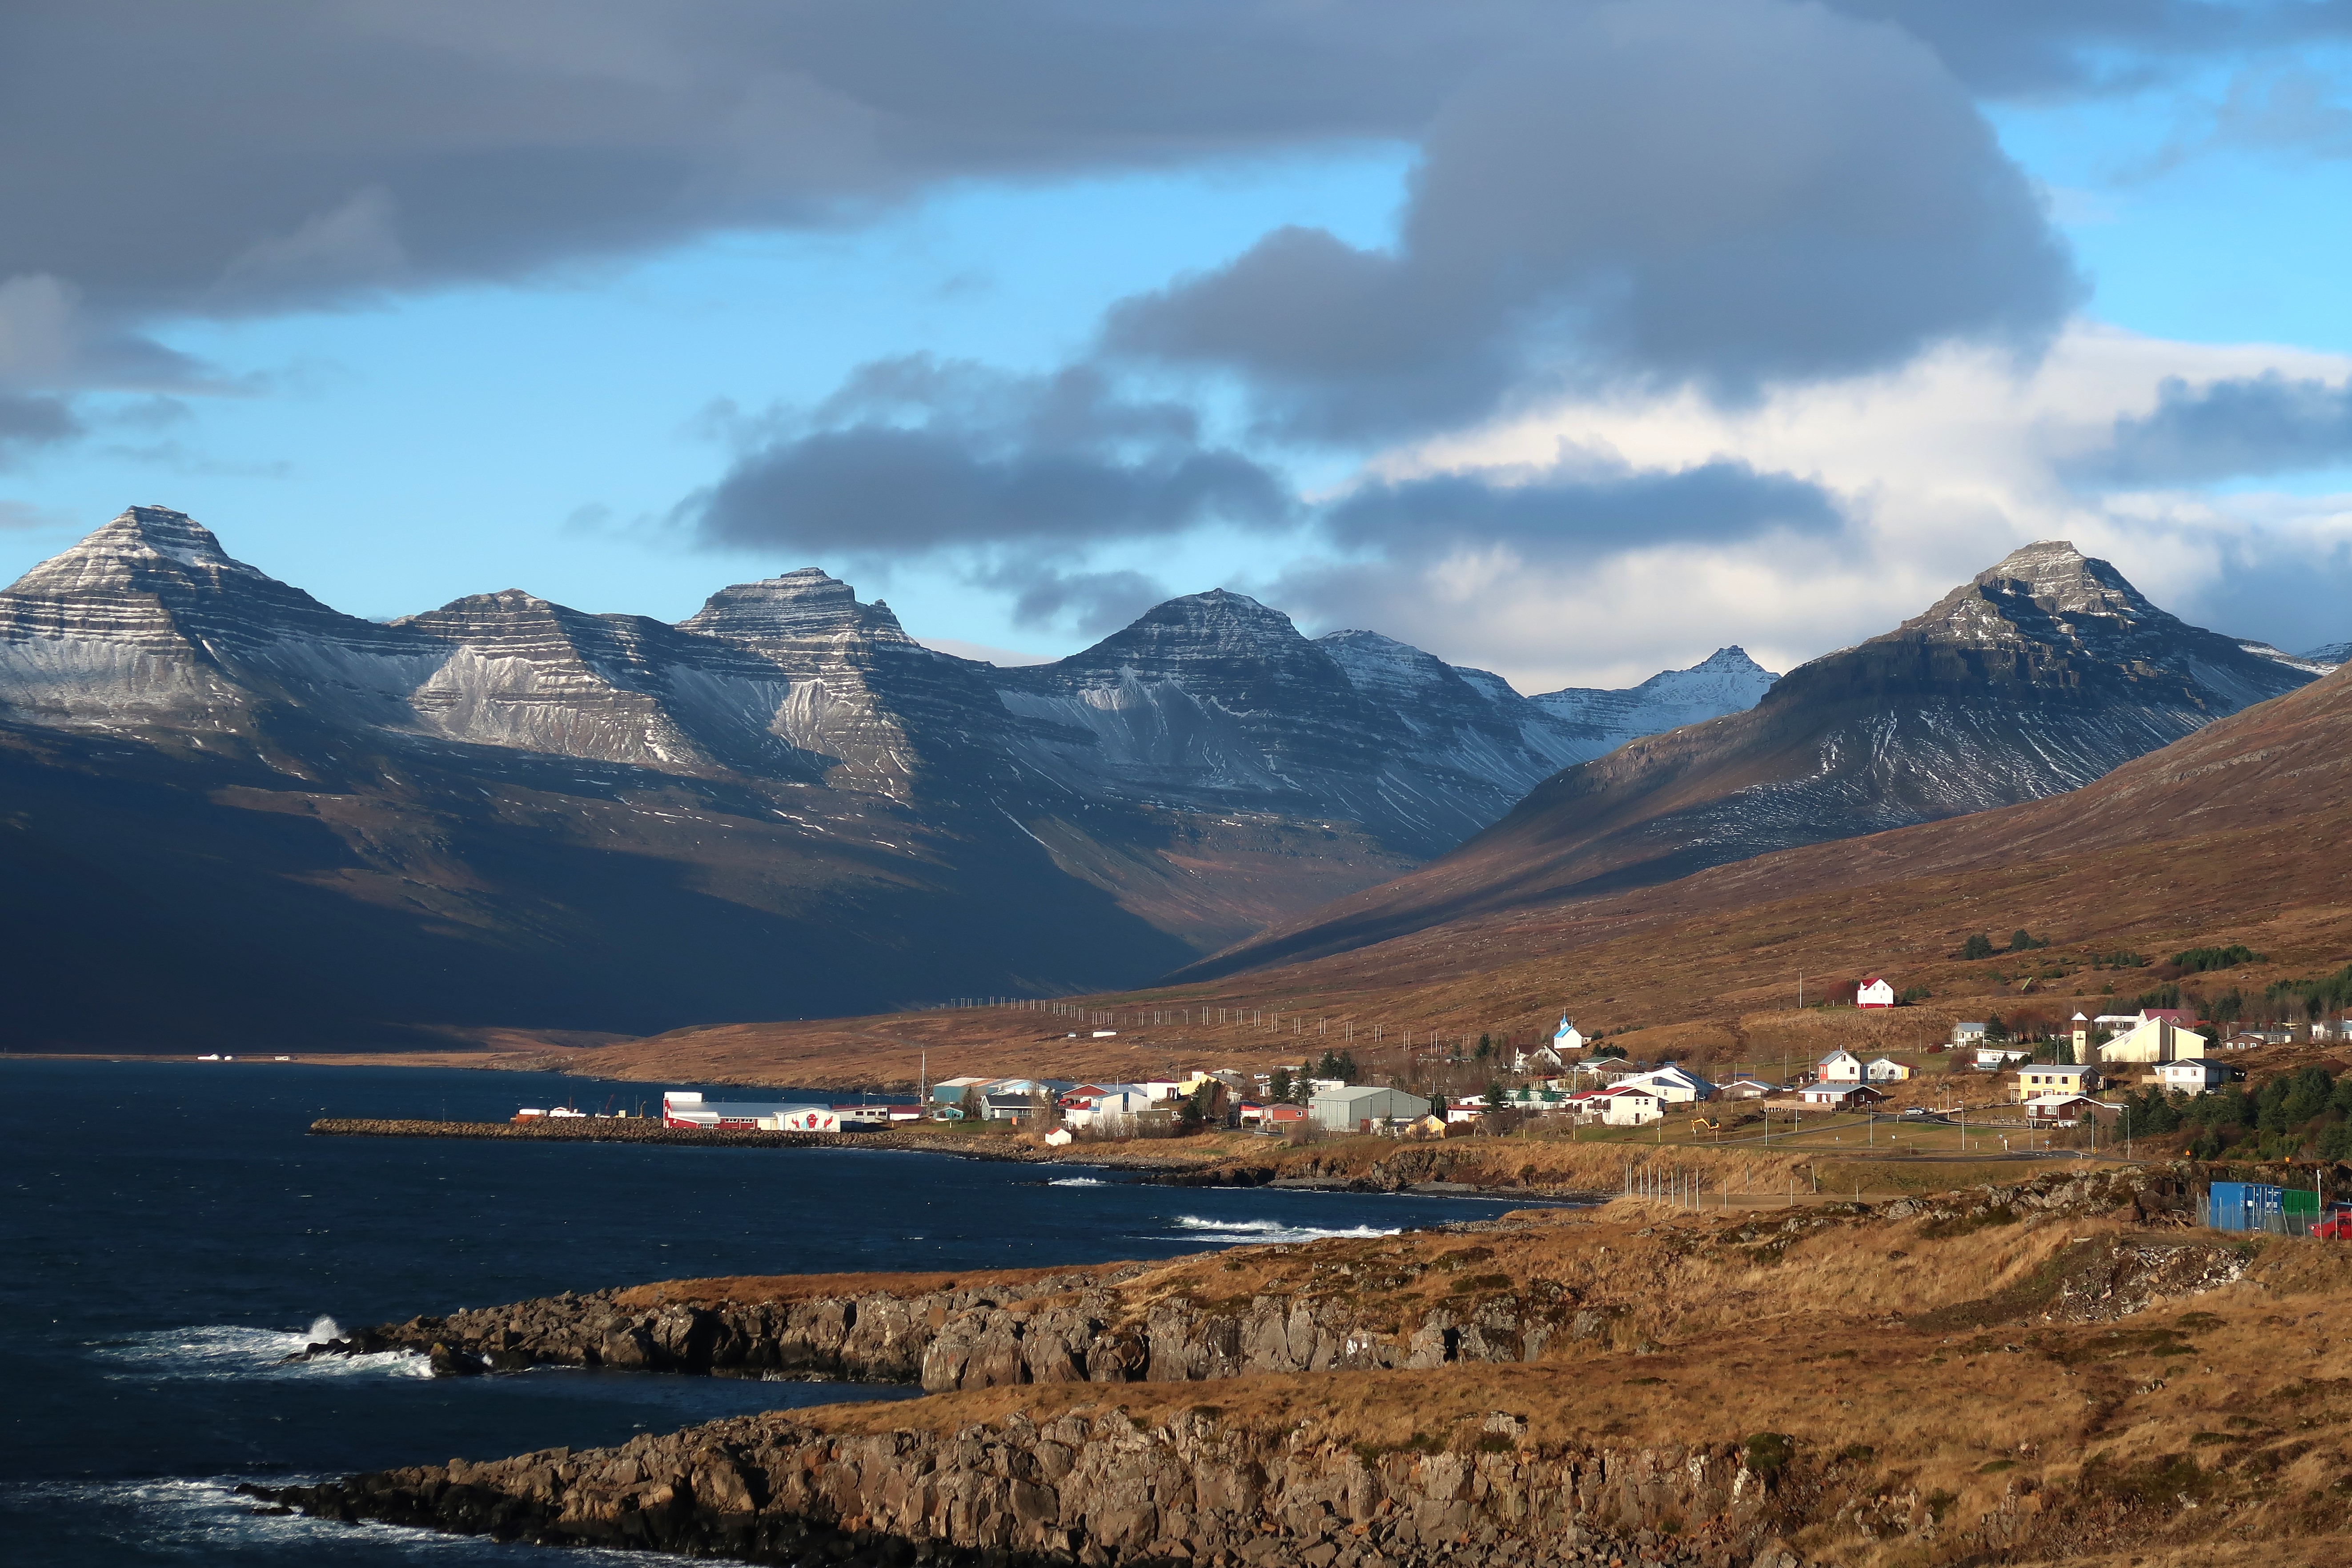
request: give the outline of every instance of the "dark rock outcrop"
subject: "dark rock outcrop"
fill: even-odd
[[[1022,1416],[953,1431],[836,1435],[777,1415],[733,1419],[600,1451],[554,1449],[491,1463],[450,1462],[257,1494],[325,1518],[378,1521],[551,1544],[628,1546],[767,1563],[1218,1563],[1344,1568],[1641,1562],[1712,1568],[1793,1568],[1798,1558],[1780,1544],[1781,1522],[1820,1488],[1802,1457],[1759,1474],[1738,1444],[1664,1449],[1531,1442],[1523,1418],[1497,1412],[1458,1449],[1380,1451],[1310,1427],[1273,1432],[1229,1423],[1199,1407],[1164,1421],[1139,1423],[1119,1410],[1079,1409],[1038,1425]],[[1930,1511],[1914,1496],[1877,1499],[1874,1520],[1884,1532],[1936,1534]]]

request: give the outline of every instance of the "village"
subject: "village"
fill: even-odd
[[[1381,1071],[1360,1070],[1350,1046],[1265,1072],[1202,1065],[1137,1081],[964,1074],[924,1080],[912,1099],[720,1100],[681,1089],[662,1096],[661,1122],[682,1131],[845,1133],[887,1129],[1003,1136],[1080,1158],[1087,1148],[1232,1131],[1299,1145],[1366,1136],[1419,1141],[1499,1137],[1803,1149],[1813,1146],[1972,1157],[2127,1153],[2139,1140],[2204,1126],[2210,1158],[2231,1131],[2265,1139],[2264,1158],[2295,1152],[2276,1145],[2287,1130],[2238,1090],[2254,1050],[2352,1039],[2352,1019],[2315,1016],[2301,1028],[2224,1028],[2176,1006],[2073,1017],[2021,1040],[1997,1018],[1956,1021],[1941,1043],[1870,1053],[1842,1047],[1774,1073],[1673,1058],[1636,1060],[1616,1038],[1586,1036],[1564,1011],[1550,1037],[1523,1045],[1435,1037]],[[1847,1006],[1864,1016],[1900,1005],[1894,983],[1873,974],[1853,987]],[[2340,1122],[2321,1131],[2314,1153],[2341,1158],[2352,1127]],[[517,1121],[581,1113],[526,1108]],[[1116,1041],[1118,1027],[1088,1028],[1091,1040]]]

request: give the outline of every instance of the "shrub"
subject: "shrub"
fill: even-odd
[[[2047,939],[2035,940],[2025,928],[2019,928],[2012,932],[2008,950],[2011,952],[2023,952],[2049,945]]]
[[[2186,973],[2200,973],[2233,968],[2245,964],[2263,962],[2263,956],[2242,944],[2234,943],[2225,946],[2210,946],[2193,948],[2175,954],[2170,962]]]
[[[1921,985],[1914,985],[1906,988],[1899,994],[1896,999],[1898,1005],[1908,1005],[1930,999],[1931,994],[1927,987]]]
[[[1749,1436],[1744,1446],[1745,1464],[1750,1471],[1769,1479],[1786,1468],[1794,1457],[1794,1439],[1788,1435],[1769,1432],[1763,1432]]]
[[[1969,937],[1964,943],[1960,954],[1961,959],[1966,962],[1991,957],[1995,951],[1988,935],[1979,933]]]

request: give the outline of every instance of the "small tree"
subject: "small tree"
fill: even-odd
[[[1969,936],[1964,942],[1960,956],[1963,960],[1971,961],[1991,957],[1995,951],[1987,934],[1979,933]]]
[[[1272,1071],[1269,1077],[1267,1094],[1270,1100],[1282,1101],[1289,1100],[1292,1093],[1292,1074],[1288,1067],[1277,1066]]]
[[[1505,1109],[1507,1101],[1505,1089],[1499,1080],[1490,1080],[1485,1093],[1486,1113],[1490,1116],[1498,1114]]]
[[[977,1085],[967,1085],[961,1092],[958,1102],[962,1122],[969,1123],[983,1121],[985,1117],[985,1102]]]
[[[2046,942],[2038,942],[2023,928],[2019,928],[2012,932],[2008,950],[2012,952],[2025,952],[2039,947],[2047,945]]]

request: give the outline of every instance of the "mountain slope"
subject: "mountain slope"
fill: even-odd
[[[1011,671],[930,651],[910,639],[889,610],[814,569],[722,589],[684,623],[582,612],[510,588],[382,625],[344,616],[227,554],[208,530],[168,508],[135,507],[0,593],[0,781],[15,944],[58,983],[31,994],[15,1019],[24,1039],[113,1045],[152,1037],[373,1040],[417,1026],[488,1024],[634,1032],[696,1020],[846,1012],[960,994],[1059,992],[1134,981],[1404,869],[1493,821],[1535,780],[1592,747],[1502,683],[1365,632],[1309,642],[1280,614],[1229,593],[1189,596],[1061,664]]]
[[[1349,949],[1455,919],[1661,882],[1790,846],[1846,838],[2070,791],[2222,716],[2309,682],[2312,672],[2181,622],[2150,604],[2110,566],[2060,542],[2022,548],[1894,631],[1807,664],[1778,681],[1753,710],[1643,740],[1548,778],[1500,822],[1432,865],[1181,972],[1197,978]]]

